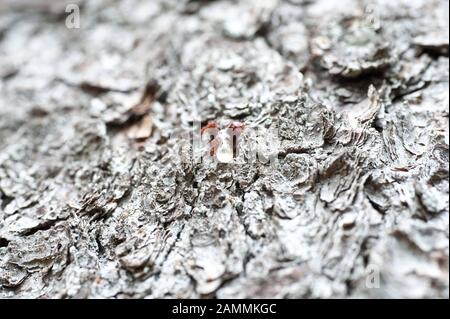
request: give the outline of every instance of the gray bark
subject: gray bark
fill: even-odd
[[[304,1],[190,1],[111,1],[105,0],[77,1],[81,9],[81,29],[67,29],[65,4],[41,1],[0,2],[0,297],[5,298],[258,298],[353,298],[449,298],[449,117],[448,1]],[[238,139],[241,149],[235,163],[193,162],[189,134],[196,134],[191,124],[196,121],[224,123],[229,119],[246,125]],[[251,127],[277,128],[279,145],[266,136],[260,150],[266,155],[277,153],[277,167],[263,161],[249,162],[250,148],[257,143],[249,133]]]

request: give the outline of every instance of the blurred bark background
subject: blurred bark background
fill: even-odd
[[[203,1],[185,0],[148,1],[126,0],[71,1],[80,5],[80,29],[66,28],[66,1],[0,1],[0,298],[196,298],[317,298],[342,297],[413,298],[449,296],[448,127],[449,34],[448,1],[322,0]],[[189,147],[177,148],[181,141],[174,133],[191,134],[193,121],[240,121],[247,127],[279,128],[278,167],[245,161],[252,139],[243,132],[241,163],[191,162]],[[270,139],[260,148],[265,155],[275,151]]]

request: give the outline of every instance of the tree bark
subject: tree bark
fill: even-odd
[[[0,298],[15,298],[442,298],[449,297],[449,117],[448,1],[308,1],[304,0],[224,1],[122,1],[98,0],[73,2],[80,6],[80,28],[67,28],[66,4],[44,1],[1,1],[0,12]],[[212,142],[200,141],[201,147],[192,142],[204,127],[221,130]],[[225,135],[231,130],[240,132],[233,142]],[[200,162],[194,152],[204,157]]]

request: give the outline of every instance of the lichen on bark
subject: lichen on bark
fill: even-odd
[[[65,2],[41,1],[0,2],[0,298],[448,298],[449,272],[449,160],[448,82],[449,78],[448,39],[448,1],[321,0],[207,1],[79,0],[81,29],[66,29]],[[193,160],[191,140],[194,122],[243,123],[239,154],[232,163]],[[265,160],[276,154],[276,164],[266,160],[249,161],[251,152],[256,145]],[[255,128],[277,132],[276,141],[269,135],[257,138],[249,132]]]

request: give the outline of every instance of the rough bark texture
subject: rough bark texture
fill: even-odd
[[[449,117],[448,1],[307,1],[301,0],[279,1],[134,1],[80,1],[81,29],[67,29],[64,4],[42,1],[1,1],[0,11],[0,297],[77,298],[95,297],[112,298],[274,297],[279,298],[374,297],[449,297]],[[192,122],[237,120],[246,125],[241,141],[251,138],[244,133],[248,127],[278,127],[280,145],[261,146],[267,154],[278,150],[278,165],[275,169],[262,162],[233,164],[190,161],[189,148],[176,148],[182,138],[174,133],[193,133]],[[379,274],[379,289],[367,284],[368,274]],[[242,159],[246,158],[248,144],[242,143]]]

